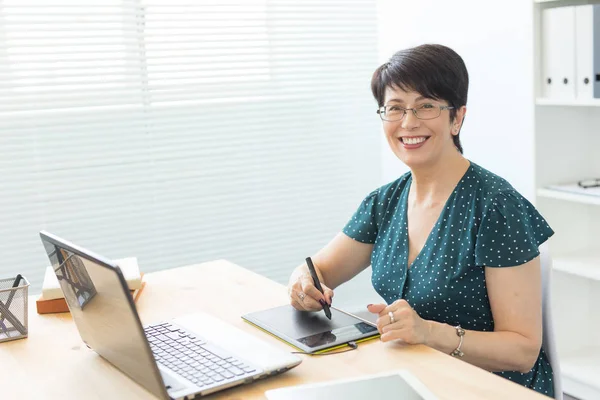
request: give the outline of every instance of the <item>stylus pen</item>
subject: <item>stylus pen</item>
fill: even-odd
[[[324,294],[324,292],[321,285],[314,266],[310,257],[307,257],[306,260],[311,276],[312,276],[315,287],[323,294]],[[324,311],[327,318],[331,320],[331,312],[329,307],[324,301],[322,305]]]
[[[10,306],[10,304],[11,304],[16,291],[14,290],[12,291],[11,291],[8,297],[6,304],[7,310]],[[14,288],[18,287],[22,278],[21,274],[17,274],[17,275],[13,283],[12,288]],[[0,320],[1,321],[4,319]]]

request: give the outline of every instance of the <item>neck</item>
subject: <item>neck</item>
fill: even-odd
[[[444,202],[466,171],[470,165],[469,161],[457,152],[439,159],[433,164],[411,168],[412,180],[410,191],[410,195],[413,203],[428,206],[435,206]]]

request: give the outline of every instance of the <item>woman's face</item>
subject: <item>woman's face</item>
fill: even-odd
[[[452,136],[458,133],[457,121],[461,121],[466,107],[461,107],[454,122],[450,120],[449,110],[442,110],[437,118],[426,120],[418,119],[411,110],[407,111],[405,116],[399,121],[383,121],[383,126],[387,141],[395,155],[410,168],[432,165],[444,155],[451,151],[458,151],[454,145]],[[385,106],[397,106],[403,108],[417,108],[421,107],[428,108],[442,106],[448,106],[447,102],[425,98],[420,93],[412,91],[407,92],[401,89],[387,87],[385,94]]]

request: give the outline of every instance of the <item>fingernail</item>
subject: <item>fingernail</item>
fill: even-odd
[[[368,303],[367,308],[373,305],[374,304],[369,304]]]
[[[319,302],[320,303],[323,308],[326,304],[324,301],[325,300],[320,299]]]

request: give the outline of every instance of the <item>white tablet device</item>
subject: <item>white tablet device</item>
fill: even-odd
[[[389,398],[407,400],[439,400],[420,380],[407,370],[398,370],[392,372],[349,379],[331,381],[270,390],[265,393],[268,400],[334,400],[338,399],[351,400],[362,400],[372,398],[376,393],[378,398]]]

